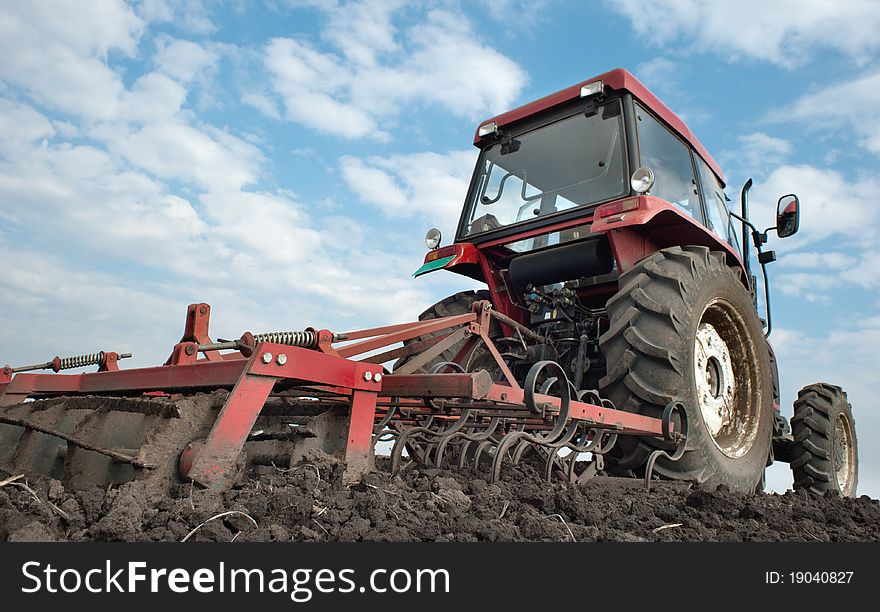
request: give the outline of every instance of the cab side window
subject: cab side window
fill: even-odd
[[[707,221],[706,226],[725,241],[732,242],[731,237],[732,233],[729,212],[726,205],[726,199],[720,183],[715,175],[701,159],[697,159],[701,190],[706,207]]]
[[[691,154],[687,145],[656,119],[639,104],[635,104],[641,165],[648,166],[655,174],[655,183],[649,194],[664,199],[680,208],[699,222],[703,223],[702,213],[697,193]]]

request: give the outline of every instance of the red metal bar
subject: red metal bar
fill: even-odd
[[[377,392],[381,389],[382,371],[381,365],[354,361],[337,356],[298,347],[269,343],[259,343],[255,348],[253,358],[247,370],[254,374],[286,379],[286,382],[299,382],[344,387],[351,389]],[[266,354],[268,358],[264,361]]]
[[[519,388],[518,382],[495,346],[489,335],[491,312],[492,306],[490,301],[478,301],[473,304],[474,313],[478,318],[478,327],[477,331],[490,353],[493,357],[508,383],[512,387]]]
[[[219,414],[208,436],[195,454],[190,468],[185,476],[197,483],[209,488],[221,489],[230,475],[230,468],[234,468],[244,444],[277,379],[245,373],[237,383]]]
[[[0,406],[13,405],[32,395],[61,395],[122,393],[127,394],[159,390],[164,391],[231,387],[236,383],[245,367],[245,359],[172,366],[161,366],[102,372],[71,374],[17,374],[0,395]]]
[[[372,469],[374,460],[374,453],[372,443],[373,428],[376,411],[377,393],[365,391],[355,391],[352,398],[351,411],[349,419],[348,437],[345,453],[346,469],[343,475],[343,480],[348,483],[355,482]]]
[[[586,421],[611,428],[623,433],[640,435],[663,436],[662,423],[660,419],[572,400],[569,409],[569,413],[572,419]],[[507,403],[518,404],[524,404],[524,393],[522,389],[515,389],[494,383],[484,399]],[[540,394],[534,394],[535,401],[546,404],[558,410],[561,400],[557,397]]]
[[[407,398],[436,397],[481,399],[485,398],[492,386],[491,376],[486,372],[482,371],[464,374],[452,373],[430,374],[411,374],[403,375],[393,374],[385,376],[382,381],[382,393],[383,399],[392,397]]]
[[[416,326],[430,322],[431,321],[418,321],[360,330],[342,333],[337,335],[343,341],[354,340],[366,338],[370,338],[381,335],[385,335],[403,330],[409,329]],[[458,315],[455,317],[467,317],[470,315]],[[474,320],[472,318],[467,320]]]
[[[197,303],[188,305],[184,332],[178,345],[181,343],[210,344],[212,341],[209,335],[210,307],[207,303]],[[205,358],[209,361],[218,361],[222,359],[219,351],[206,351]],[[172,353],[164,365],[170,365],[178,362],[174,361],[175,353]]]
[[[392,326],[348,334],[348,338],[352,340],[352,335],[358,339],[368,332],[372,335],[380,335],[377,337],[347,345],[337,349],[338,354],[343,357],[350,357],[368,352],[392,344],[444,329],[472,322],[476,317],[470,314],[459,315]]]

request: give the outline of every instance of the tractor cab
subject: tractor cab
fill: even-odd
[[[741,258],[725,197],[722,171],[687,126],[631,74],[619,68],[479,124],[473,143],[481,150],[452,246],[431,251],[416,276],[443,267],[492,284],[493,270],[510,270],[523,285],[548,280],[545,273],[533,279],[522,275],[522,267],[559,269],[562,260],[573,263],[560,273],[549,273],[554,282],[580,281],[592,285],[614,282],[619,274],[652,250],[681,243],[684,232],[688,242],[726,251],[732,262]],[[522,262],[520,257],[574,242],[592,243],[547,257],[546,264],[536,264],[537,256]],[[432,230],[427,241],[432,250],[439,246],[438,231]]]

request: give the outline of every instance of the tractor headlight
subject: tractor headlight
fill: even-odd
[[[645,194],[651,189],[655,181],[655,177],[653,172],[648,166],[641,166],[632,174],[631,181],[631,187],[636,193]]]
[[[425,240],[426,247],[432,250],[438,248],[441,242],[442,235],[439,229],[436,228],[432,228],[426,233]]]

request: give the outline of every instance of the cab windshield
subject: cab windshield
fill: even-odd
[[[510,225],[525,222],[573,208],[598,203],[628,193],[625,168],[624,135],[620,100],[616,100],[587,111],[576,114],[514,137],[503,137],[496,143],[484,149],[479,158],[475,184],[460,233],[461,237],[468,237]]]

